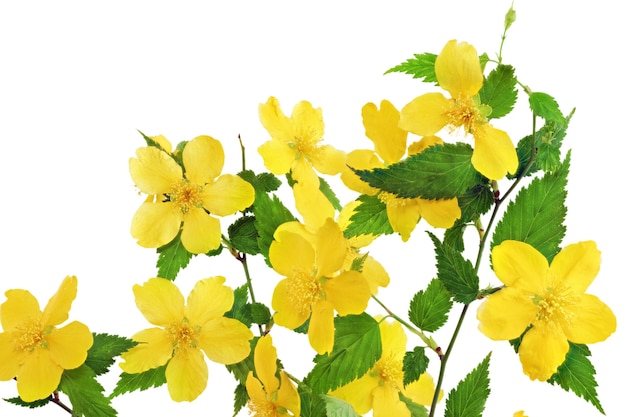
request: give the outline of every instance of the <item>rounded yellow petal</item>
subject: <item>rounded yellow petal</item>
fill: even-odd
[[[488,124],[484,124],[477,129],[473,134],[475,141],[475,148],[471,160],[472,164],[476,170],[489,179],[496,180],[502,179],[507,173],[512,174],[516,172],[519,164],[516,150],[510,138],[506,132],[495,128]]]
[[[138,148],[136,152],[137,158],[129,159],[129,167],[131,176],[136,186],[143,192],[147,194],[165,194],[169,192],[173,184],[177,183],[183,178],[182,169],[170,155],[163,151],[153,146]]]
[[[53,330],[51,334],[46,337],[50,352],[50,358],[64,369],[74,369],[84,363],[87,357],[87,352],[93,343],[93,337],[91,332],[87,326],[80,322],[74,321],[63,327]]]
[[[409,146],[408,151],[408,155],[414,155],[418,154],[422,152],[429,147],[441,144],[445,144],[443,140],[437,136],[424,136],[420,141],[414,142]]]
[[[246,390],[252,403],[263,403],[267,401],[266,394],[264,389],[261,383],[258,379],[254,377],[251,370],[248,374],[245,384],[246,386]]]
[[[334,311],[333,306],[329,302],[322,300],[316,300],[312,305],[308,334],[308,338],[311,346],[318,354],[322,355],[331,351],[334,344]]]
[[[184,217],[184,222],[182,228],[181,241],[186,250],[192,253],[206,253],[219,247],[221,242],[221,228],[219,220],[207,213],[201,208],[192,208]]]
[[[68,319],[70,310],[72,303],[76,296],[77,290],[77,278],[74,276],[67,276],[62,282],[58,290],[49,300],[45,308],[41,317],[41,322],[43,326],[55,326],[62,323]]]
[[[527,331],[523,338],[519,350],[519,357],[522,364],[524,373],[534,380],[547,381],[557,370],[557,369],[563,362],[569,349],[569,345],[565,335],[561,332],[559,328],[551,327],[547,328],[540,324]]]
[[[447,113],[451,105],[450,100],[440,93],[428,93],[416,98],[403,107],[400,118],[399,127],[402,129],[421,136],[433,136],[451,122]]]
[[[214,362],[225,364],[231,364],[239,362],[247,357],[251,351],[249,340],[252,339],[253,335],[249,328],[238,320],[225,317],[219,317],[203,325],[198,337],[198,343],[200,348],[204,351],[208,358]]]
[[[285,408],[291,412],[294,416],[298,417],[300,414],[300,398],[297,390],[295,386],[291,380],[284,371],[280,371],[281,384],[278,393],[276,403],[277,405]]]
[[[312,164],[316,170],[323,174],[332,175],[338,174],[344,170],[346,166],[346,154],[342,151],[336,149],[329,145],[322,145],[317,148],[310,157]]]
[[[29,291],[21,289],[13,289],[5,291],[6,301],[0,307],[0,319],[4,330],[8,332],[13,330],[17,327],[23,325],[26,320],[34,320],[39,321],[41,314],[40,306],[37,300]]]
[[[418,404],[430,406],[432,402],[435,391],[435,386],[434,381],[431,375],[427,373],[423,373],[418,380],[411,383],[405,387],[406,395],[412,400]]]
[[[329,394],[345,401],[351,405],[357,413],[364,414],[372,409],[373,391],[379,384],[379,378],[371,376],[368,372],[365,375],[353,381],[330,392]]]
[[[13,338],[11,334],[7,333],[0,333],[0,362],[3,366],[0,366],[0,381],[7,381],[15,377],[18,372],[20,364],[23,363],[27,355],[26,351],[15,350],[13,344]]]
[[[120,367],[124,372],[132,374],[142,372],[165,365],[172,356],[173,348],[173,343],[171,338],[165,330],[158,328],[150,328],[141,331],[132,336],[133,340],[140,343],[127,351],[121,354],[121,358],[125,361],[120,363]]]
[[[17,376],[17,387],[19,395],[25,402],[30,402],[45,398],[50,395],[56,390],[59,384],[63,370],[63,368],[55,363],[50,357],[50,351],[46,349],[37,348],[30,354],[25,362],[20,367]]]
[[[294,303],[294,296],[291,294],[293,278],[288,278],[280,281],[275,288],[272,297],[272,307],[275,312],[274,317],[274,321],[279,325],[290,329],[294,329],[300,326],[309,318],[311,313],[310,304],[304,305],[298,303]]]
[[[315,265],[315,251],[310,241],[305,237],[298,233],[294,233],[290,231],[281,231],[279,227],[274,235],[275,239],[270,246],[269,251],[269,256],[273,269],[281,275],[288,277],[295,273],[304,272],[312,273]]]
[[[162,149],[168,153],[172,153],[172,146],[168,139],[165,136],[161,135],[157,135],[155,136],[149,136],[150,140],[151,139],[159,145],[160,145]]]
[[[594,241],[586,241],[568,245],[564,248],[555,256],[550,265],[550,271],[552,278],[556,280],[556,283],[562,283],[568,286],[574,292],[583,294],[597,275],[600,269],[601,254]]]
[[[318,276],[325,276],[333,274],[342,267],[348,250],[347,243],[339,226],[332,218],[327,218],[326,220],[316,232],[316,242],[315,246],[316,256],[316,268],[318,272]]]
[[[387,272],[384,268],[382,264],[376,260],[371,256],[368,255],[363,264],[362,273],[363,276],[366,280],[372,294],[377,294],[378,290],[378,287],[387,287],[390,281],[390,278]]]
[[[271,395],[278,390],[279,385],[279,381],[276,375],[277,365],[276,367],[277,357],[277,353],[275,348],[272,343],[271,335],[268,334],[260,338],[257,343],[254,353],[254,364],[256,373],[260,381],[262,382],[265,392]]]
[[[563,330],[568,340],[574,343],[584,344],[595,343],[605,340],[616,330],[616,317],[609,307],[595,296],[587,294],[582,294],[580,300],[574,305],[569,308],[568,315],[571,318],[567,325],[563,326]]]
[[[471,45],[465,42],[459,42],[452,40],[446,44],[441,52],[435,60],[435,71],[438,83],[444,89],[450,93],[452,97],[456,98],[462,95],[470,97],[476,95],[482,86],[483,82],[483,75],[478,55],[475,48]]]
[[[234,301],[234,295],[233,290],[229,287],[224,285],[225,278],[221,276],[217,276],[198,281],[190,293],[187,299],[187,304],[185,312],[185,316],[193,326],[202,326],[208,321],[222,316],[231,309]]]
[[[318,144],[322,140],[324,133],[324,125],[321,108],[314,108],[310,102],[306,101],[300,101],[293,108],[290,120],[293,127],[293,135],[289,140],[296,139],[296,142],[300,144],[300,149],[304,152],[307,157],[312,157],[315,152],[311,152]]]
[[[507,286],[514,286],[534,294],[540,294],[546,287],[549,268],[548,262],[544,256],[532,246],[526,243],[512,240],[508,240],[493,248],[492,253],[492,262],[494,271],[498,278]]]
[[[193,401],[203,392],[206,387],[208,379],[208,368],[203,355],[201,351],[197,349],[186,349],[177,352],[168,363],[165,374],[167,382],[168,390],[172,399],[177,402],[186,401]]]
[[[338,276],[332,278],[328,278],[322,287],[328,301],[337,312],[342,316],[350,314],[361,314],[366,308],[370,298],[371,292],[368,284],[361,272],[353,271],[344,271]]]
[[[226,174],[219,177],[216,181],[205,186],[203,194],[203,205],[211,213],[218,216],[226,216],[245,209],[253,203],[255,198],[255,191],[252,185],[237,175]]]
[[[139,207],[132,220],[131,227],[131,235],[136,239],[139,245],[148,248],[158,248],[168,243],[174,239],[179,232],[182,219],[182,213],[174,208],[172,203],[154,203],[146,202]]]
[[[401,235],[402,240],[405,242],[409,239],[411,234],[420,218],[419,204],[418,204],[417,199],[404,199],[396,198],[396,201],[389,202],[386,209],[389,222],[393,230]]]
[[[400,400],[398,390],[389,384],[384,384],[381,386],[376,387],[373,391],[373,417],[410,417],[411,414],[405,403]]]
[[[293,191],[297,210],[302,216],[305,224],[312,229],[316,229],[322,226],[326,220],[334,218],[335,213],[335,209],[325,195],[321,192],[319,188],[311,185],[296,183],[293,187]]]
[[[188,142],[185,146],[182,154],[183,164],[185,168],[185,177],[192,183],[202,185],[211,182],[220,175],[224,164],[224,153],[222,145],[219,141],[209,136],[203,135],[195,138]]]
[[[528,293],[513,287],[507,287],[487,297],[478,308],[477,313],[477,318],[479,322],[479,330],[493,340],[510,340],[519,337],[524,331],[533,321],[538,311],[538,307],[534,305]]]
[[[182,320],[184,316],[184,298],[177,286],[172,282],[163,278],[151,278],[142,285],[134,284],[133,291],[137,307],[148,321],[152,324],[159,326],[165,327],[174,322]]]
[[[347,154],[346,161],[347,168],[342,171],[341,175],[341,179],[346,186],[352,190],[361,193],[361,194],[374,195],[378,190],[360,179],[360,178],[351,168],[362,170],[370,170],[376,168],[381,168],[385,165],[374,152],[370,150],[355,150]]]
[[[284,114],[280,107],[279,101],[274,97],[270,97],[266,103],[259,105],[259,114],[261,122],[272,138],[285,144],[293,140],[295,133],[291,121]]]
[[[284,142],[276,139],[272,139],[264,143],[258,148],[258,152],[263,158],[265,167],[271,172],[276,175],[281,175],[289,172],[295,159],[297,151]]]
[[[394,107],[392,103],[382,99],[379,110],[374,103],[368,103],[362,107],[362,118],[366,136],[374,142],[374,148],[376,152],[388,165],[399,161],[406,151],[407,140],[408,132],[397,127],[400,120],[400,112]]]
[[[433,227],[446,228],[452,227],[457,219],[461,218],[461,212],[456,197],[452,199],[432,200],[418,199],[419,211],[422,217]]]
[[[400,323],[396,321],[388,321],[386,320],[379,323],[380,333],[381,333],[382,353],[382,357],[397,357],[401,358],[406,350],[407,337]],[[376,320],[380,320],[379,316]]]

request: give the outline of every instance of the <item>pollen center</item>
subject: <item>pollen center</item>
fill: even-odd
[[[16,336],[13,340],[14,349],[17,351],[31,352],[38,347],[47,348],[47,342],[45,338],[44,331],[38,322],[33,320],[17,327]]]
[[[472,97],[460,97],[453,100],[453,104],[451,109],[446,114],[450,121],[451,125],[457,128],[463,126],[466,133],[474,134],[477,126],[485,121]]]
[[[403,377],[402,365],[401,361],[397,360],[396,355],[387,355],[379,360],[376,366],[375,365],[375,370],[379,377],[383,382],[391,385],[397,388],[401,388],[401,385]]]
[[[377,196],[379,200],[389,207],[401,207],[406,205],[409,199],[401,198],[397,197],[395,194],[384,191],[380,191]]]
[[[203,206],[202,199],[202,186],[190,183],[187,179],[183,179],[173,186],[169,194],[170,201],[171,201],[175,204],[176,208],[180,210],[182,214],[187,214],[192,207],[200,208]]]
[[[295,273],[290,277],[288,289],[289,299],[293,306],[300,310],[301,314],[306,314],[310,312],[311,304],[319,297],[321,289],[319,283],[313,275],[305,272],[300,271]]]
[[[197,326],[191,326],[186,318],[179,322],[173,323],[166,329],[172,342],[173,349],[175,350],[191,348],[197,348],[197,342],[195,338],[196,333],[200,330]]]
[[[539,308],[537,315],[537,320],[542,320],[546,322],[561,326],[566,326],[570,324],[572,317],[571,306],[574,305],[579,297],[572,293],[569,288],[554,288],[550,287],[540,296],[534,296],[533,301]]]
[[[276,404],[268,400],[260,399],[250,399],[248,403],[249,414],[256,417],[274,417],[278,415],[277,410]]]
[[[317,141],[312,138],[318,137],[317,133],[311,129],[310,131],[301,136],[296,136],[293,141],[288,145],[297,151],[297,157],[303,157],[310,161],[316,158],[320,150]]]

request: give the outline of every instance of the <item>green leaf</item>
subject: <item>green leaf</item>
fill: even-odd
[[[405,387],[412,382],[417,381],[426,370],[429,363],[429,359],[425,354],[425,348],[421,346],[416,346],[412,352],[407,351],[403,359],[403,370],[404,376],[403,383]]]
[[[228,371],[231,372],[237,381],[245,385],[245,382],[249,373],[255,371],[254,362],[254,350],[258,341],[259,337],[254,337],[250,342],[251,349],[249,354],[246,358],[239,362],[234,364],[225,365]]]
[[[189,263],[190,259],[195,255],[185,249],[180,239],[181,232],[169,243],[157,249],[159,256],[156,264],[158,269],[157,273],[158,277],[165,278],[172,281],[176,278],[180,270],[185,268]]]
[[[433,279],[425,290],[417,292],[410,303],[409,312],[409,317],[410,321],[423,331],[434,332],[447,322],[448,318],[448,314],[453,304],[450,298],[450,294],[446,289],[442,281],[438,279]]]
[[[521,189],[513,202],[509,204],[501,220],[496,227],[494,232],[491,246],[492,248],[506,240],[515,240],[527,243],[534,247],[550,261],[558,253],[560,244],[564,236],[566,228],[564,222],[566,213],[565,200],[567,193],[565,189],[569,170],[570,156],[569,151],[560,169],[552,173],[546,174],[541,178],[536,178],[525,188]]]
[[[273,174],[266,172],[261,173],[257,175],[251,170],[246,170],[239,173],[238,174],[240,177],[250,183],[255,189],[256,193],[267,193],[272,192],[278,189],[282,182]]]
[[[462,219],[458,219],[451,228],[446,229],[444,233],[444,239],[443,244],[451,247],[460,253],[464,251],[464,239],[463,241],[464,233],[467,225]]]
[[[120,378],[109,398],[113,398],[122,394],[132,392],[138,390],[144,391],[145,390],[154,387],[158,387],[166,383],[165,373],[166,365],[151,369],[141,373],[131,374],[123,372],[120,374]]]
[[[248,327],[250,327],[253,321],[250,305],[248,302],[248,287],[246,283],[234,290],[234,301],[231,310],[225,313],[224,316],[230,318],[236,319],[242,322]]]
[[[473,222],[481,215],[489,211],[489,210],[495,203],[493,191],[490,185],[486,182],[482,182],[466,190],[468,191],[458,197],[458,205],[462,212],[461,219],[466,222]]]
[[[438,277],[456,301],[460,303],[468,304],[475,300],[479,290],[479,279],[471,263],[463,257],[461,253],[456,250],[452,247],[441,243],[436,236],[429,232],[428,233],[435,245],[436,257],[437,261]]]
[[[38,400],[30,402],[23,401],[20,397],[6,398],[3,400],[9,403],[20,406],[30,408],[38,408],[47,405],[51,400],[50,396],[43,399]]]
[[[446,417],[481,417],[485,407],[485,403],[490,392],[489,383],[489,366],[491,353],[489,353],[485,359],[457,385],[457,387],[451,390],[446,402],[446,409],[444,415]]]
[[[271,266],[269,258],[269,248],[273,240],[273,235],[276,229],[283,223],[297,220],[276,196],[271,197],[265,193],[257,193],[255,202],[253,206],[253,211],[256,218],[255,226],[258,232],[258,245],[260,252],[265,258],[267,264]]]
[[[561,124],[565,123],[565,118],[562,113],[556,100],[548,94],[540,92],[533,92],[529,94],[529,102],[531,110],[546,121],[553,121]]]
[[[146,135],[142,132],[138,130],[138,131],[142,136],[148,146],[151,146],[156,147],[161,150],[167,153],[170,153],[163,149],[162,147],[159,143],[148,136]]]
[[[94,342],[89,350],[85,364],[93,370],[96,375],[100,375],[106,373],[111,365],[115,362],[114,358],[136,345],[137,342],[120,336],[101,333],[93,333]]]
[[[334,192],[331,188],[327,181],[323,177],[319,177],[320,184],[319,189],[329,201],[332,205],[337,211],[341,211],[342,206],[339,200]]]
[[[320,396],[326,404],[326,413],[327,417],[359,417],[359,416],[350,404],[345,401],[335,397],[328,395],[322,394]]]
[[[399,397],[402,402],[404,402],[411,414],[409,415],[412,417],[428,417],[428,411],[423,405],[415,403],[408,397],[404,395],[399,390]]]
[[[110,404],[110,398],[105,396],[103,392],[104,388],[97,382],[95,373],[91,368],[84,364],[79,367],[71,370],[66,370],[63,372],[59,386],[59,390],[67,395],[72,405],[73,415],[78,417],[82,416],[89,417],[113,417],[117,416],[117,412]]]
[[[319,393],[324,393],[346,384],[363,375],[372,367],[382,354],[382,348],[379,325],[375,319],[365,313],[359,315],[350,315],[343,317],[335,317],[335,327],[334,346],[331,354],[317,355],[313,362],[317,363],[305,379],[313,391]]]
[[[354,212],[350,218],[350,222],[344,232],[344,237],[349,238],[360,235],[365,235],[370,234],[374,235],[389,234],[393,233],[387,214],[386,204],[380,200],[376,196],[362,195],[356,199],[361,203],[355,207]]]
[[[591,353],[587,346],[583,344],[576,344],[569,342],[570,348],[563,363],[559,367],[556,373],[547,381],[551,384],[556,384],[562,387],[566,391],[572,391],[579,397],[584,399],[593,405],[603,414],[605,413],[599,401],[596,389],[598,385],[595,379],[595,369],[588,357]]]
[[[488,76],[484,81],[483,86],[479,92],[482,105],[483,104],[489,105],[492,110],[488,117],[490,119],[496,119],[505,116],[511,112],[517,100],[516,79],[513,66],[507,65],[498,65]]]
[[[257,302],[251,304],[251,314],[253,323],[255,323],[263,325],[269,323],[271,319],[271,313],[268,307],[261,303]]]
[[[301,406],[300,417],[327,417],[326,410],[326,404],[319,394],[313,393],[309,390],[302,390],[300,386],[298,390],[301,402]]]
[[[260,253],[257,240],[259,236],[255,226],[255,216],[242,216],[228,227],[228,234],[230,242],[237,251],[248,254],[253,255]]]
[[[233,413],[233,417],[236,417],[244,406],[246,406],[249,399],[249,395],[248,395],[246,387],[244,383],[240,383],[235,387],[234,394]]]
[[[395,194],[400,198],[448,199],[459,196],[475,185],[481,183],[483,178],[474,168],[471,162],[473,150],[469,145],[461,143],[430,146],[419,154],[410,156],[404,160],[384,168],[376,168],[370,171],[364,170],[353,170],[359,177],[373,187]]]
[[[405,73],[411,75],[417,79],[422,78],[424,82],[430,82],[437,83],[434,64],[437,57],[437,55],[432,53],[424,53],[420,54],[414,54],[414,57],[408,59],[404,62],[386,71],[384,74],[387,74],[397,72]]]

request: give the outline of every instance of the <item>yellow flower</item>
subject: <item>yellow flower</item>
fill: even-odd
[[[531,325],[530,329],[525,334],[519,348],[519,355],[524,371],[531,379],[548,380],[563,362],[569,349],[568,341],[580,344],[588,344],[605,340],[616,328],[616,318],[610,308],[596,297],[585,292],[600,270],[600,253],[592,240],[567,246],[556,255],[550,265],[542,254],[526,243],[508,240],[493,248],[492,259],[494,272],[505,285],[503,289],[491,295],[482,303],[477,312],[480,330],[493,340],[509,340],[517,338]]]
[[[403,242],[408,240],[418,221],[422,217],[433,227],[450,228],[460,216],[461,212],[456,198],[444,200],[430,200],[419,198],[399,198],[393,194],[376,189],[364,182],[350,169],[345,169],[340,177],[346,186],[362,194],[375,195],[386,204],[387,215],[392,229],[401,235]],[[367,103],[362,109],[362,117],[366,132],[366,136],[374,142],[375,151],[367,150],[356,150],[349,153],[346,160],[347,166],[358,169],[369,170],[398,162],[407,152],[407,132],[397,126],[401,115],[390,101],[382,100],[379,110],[374,103]],[[428,147],[443,142],[436,136],[425,137],[409,146],[407,154],[411,155],[419,153]]]
[[[62,282],[57,292],[50,299],[42,313],[36,298],[27,290],[15,289],[6,291],[7,300],[0,306],[0,316],[4,333],[0,333],[0,380],[17,379],[17,389],[22,400],[30,402],[48,397],[58,387],[63,370],[78,368],[86,359],[88,349],[93,345],[93,336],[87,326],[75,320],[63,327],[56,327],[68,319],[68,314],[77,291],[77,278],[69,275]]]
[[[186,305],[181,293],[172,281],[161,278],[151,278],[143,286],[135,285],[133,289],[137,306],[147,320],[156,326],[136,333],[132,339],[140,343],[120,356],[125,361],[119,365],[127,373],[140,373],[167,364],[165,375],[171,398],[176,401],[191,401],[201,394],[207,385],[208,369],[204,358],[204,354],[214,362],[225,364],[237,363],[247,357],[250,352],[249,340],[253,337],[252,332],[238,320],[223,317],[224,313],[231,309],[234,301],[234,295],[232,289],[224,285],[225,277],[218,276],[198,281],[188,296]]]
[[[465,132],[474,136],[475,146],[472,158],[472,163],[476,170],[490,179],[497,180],[505,176],[507,172],[513,174],[518,168],[518,159],[515,149],[507,133],[492,126],[488,123],[477,95],[483,84],[483,75],[478,55],[474,47],[468,43],[451,40],[445,46],[435,61],[435,72],[439,85],[451,94],[449,99],[440,93],[428,93],[418,97],[406,105],[401,112],[399,127],[421,136],[435,135],[447,125],[453,129],[463,127]]]
[[[295,387],[284,371],[279,372],[280,378],[276,377],[277,365],[277,354],[272,342],[272,337],[268,334],[258,340],[254,353],[254,364],[257,376],[256,378],[250,371],[246,381],[246,389],[250,398],[248,404],[252,416],[260,417],[274,417],[287,416],[300,417],[300,400],[299,395]]]
[[[351,404],[357,413],[362,414],[366,413],[373,409],[373,417],[410,417],[411,413],[404,402],[400,400],[399,393],[401,393],[416,403],[424,405],[431,405],[435,390],[434,382],[431,376],[425,373],[420,376],[419,380],[411,383],[405,387],[403,383],[404,374],[402,369],[404,356],[406,349],[407,338],[399,322],[392,322],[382,321],[380,325],[382,348],[381,358],[377,361],[370,371],[363,376],[329,393]]]
[[[220,222],[215,216],[226,216],[246,208],[254,202],[254,188],[238,176],[227,174],[220,176],[224,162],[224,152],[220,142],[208,136],[199,136],[187,143],[182,153],[183,168],[167,153],[153,146],[143,147],[137,150],[137,158],[131,158],[129,162],[131,176],[139,190],[154,197],[147,200],[140,206],[133,218],[131,226],[131,233],[141,246],[152,248],[161,247],[174,239],[182,228],[181,240],[184,247],[191,253],[204,253],[219,247],[221,238]]]
[[[308,336],[310,344],[317,353],[322,354],[332,351],[334,341],[334,311],[340,315],[361,314],[366,308],[371,294],[368,284],[361,273],[356,271],[343,271],[342,267],[346,258],[347,244],[339,227],[332,219],[328,219],[315,233],[308,232],[303,225],[297,222],[287,222],[278,227],[274,234],[274,239],[269,250],[270,261],[274,270],[285,277],[277,285],[273,293],[272,306],[275,311],[274,319],[277,324],[294,330],[310,318]]]
[[[514,417],[529,417],[525,415],[523,410],[521,410],[516,412],[515,412],[513,416]]]

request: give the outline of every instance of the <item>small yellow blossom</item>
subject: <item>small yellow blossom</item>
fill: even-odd
[[[361,314],[366,308],[371,294],[368,284],[360,272],[342,270],[348,248],[339,226],[331,219],[327,219],[325,223],[314,233],[308,231],[300,222],[287,222],[278,227],[274,234],[274,239],[269,250],[269,256],[273,269],[284,277],[277,285],[273,293],[272,306],[275,311],[274,319],[276,324],[292,329],[299,327],[310,317],[308,336],[310,344],[317,353],[322,354],[332,351],[334,341],[334,311],[340,315]]]
[[[250,352],[249,340],[253,337],[252,332],[240,321],[222,316],[233,307],[234,297],[232,289],[224,285],[225,277],[218,276],[198,281],[188,296],[186,305],[180,290],[171,281],[161,278],[152,278],[142,285],[134,285],[133,290],[137,306],[146,319],[155,326],[137,333],[131,338],[139,344],[121,355],[123,361],[119,366],[127,373],[141,373],[167,364],[165,375],[171,398],[176,401],[192,401],[200,395],[206,387],[208,378],[208,370],[204,355],[216,363],[231,364],[239,362],[248,356]]]
[[[410,417],[411,413],[404,402],[400,400],[399,393],[401,393],[416,403],[424,405],[431,405],[435,390],[434,382],[431,376],[426,373],[422,374],[418,380],[404,386],[403,360],[406,349],[407,338],[400,324],[395,321],[391,322],[381,321],[380,326],[382,349],[382,356],[365,375],[329,393],[351,404],[357,413],[364,414],[373,409],[373,417]]]
[[[472,158],[472,163],[476,170],[490,179],[497,180],[517,170],[518,160],[516,151],[510,138],[506,132],[495,128],[486,121],[484,106],[479,105],[478,94],[483,84],[483,74],[478,55],[474,47],[468,43],[451,40],[445,46],[435,61],[435,72],[439,85],[450,94],[450,99],[439,93],[428,93],[418,97],[406,105],[401,112],[399,127],[421,136],[433,136],[448,125],[453,129],[463,127],[465,132],[472,135],[475,141],[475,147]]]
[[[253,203],[255,192],[251,185],[238,176],[228,174],[220,175],[224,164],[224,152],[220,142],[210,136],[199,136],[187,143],[182,153],[183,169],[170,154],[154,146],[143,147],[136,150],[137,158],[130,158],[129,165],[131,176],[139,190],[153,197],[147,199],[139,208],[133,218],[131,226],[131,233],[141,246],[152,248],[161,247],[174,239],[182,228],[181,239],[183,245],[190,253],[204,253],[219,247],[221,239],[220,221],[214,216],[226,216],[248,207]],[[158,143],[168,143],[164,137],[159,138]]]
[[[511,340],[519,337],[528,327],[532,326],[524,335],[519,348],[519,354],[524,372],[532,379],[547,381],[563,362],[569,349],[568,342],[586,344],[603,341],[616,330],[616,318],[610,308],[596,297],[585,292],[600,270],[600,252],[592,240],[569,245],[559,252],[549,265],[546,258],[533,247],[523,242],[508,240],[493,248],[492,261],[495,274],[506,285],[503,289],[491,295],[482,303],[477,312],[480,330],[493,340]]]
[[[1,324],[4,332],[0,334],[0,380],[17,379],[17,387],[20,398],[24,401],[30,402],[48,397],[58,388],[63,370],[76,368],[83,364],[87,357],[87,352],[93,343],[93,336],[87,326],[82,323],[74,321],[62,327],[56,327],[68,319],[68,314],[77,291],[77,278],[69,275],[62,282],[57,292],[50,299],[42,313],[37,299],[28,291],[20,289],[7,290],[5,294],[7,299],[0,307]]]
[[[513,416],[514,417],[529,417],[525,415],[523,410],[521,410],[516,412],[515,412]]]
[[[284,371],[280,370],[279,374],[280,378],[276,377],[277,365],[277,354],[272,342],[272,337],[268,334],[258,340],[254,353],[254,364],[257,377],[253,377],[253,372],[249,372],[246,382],[246,389],[250,398],[248,404],[251,414],[256,417],[276,417],[286,416],[300,417],[300,398],[296,388]]]

